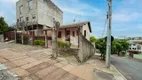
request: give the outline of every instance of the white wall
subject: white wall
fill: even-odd
[[[90,25],[86,24],[82,27],[82,33],[84,36],[84,30],[86,30],[86,39],[90,41],[90,33],[89,26]]]

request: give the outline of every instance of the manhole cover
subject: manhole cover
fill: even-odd
[[[108,73],[102,72],[95,72],[96,75],[101,78],[105,80],[115,80],[113,75]]]

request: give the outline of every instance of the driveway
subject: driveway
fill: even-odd
[[[142,80],[142,63],[137,61],[127,59],[114,56],[112,56],[111,59],[111,63],[122,73],[125,77],[126,78],[129,80]]]

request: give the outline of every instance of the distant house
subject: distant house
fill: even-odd
[[[142,40],[130,40],[129,42],[130,44],[129,49],[130,51],[134,51],[140,53],[142,53]]]

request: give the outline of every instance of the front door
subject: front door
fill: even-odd
[[[66,38],[67,39],[65,40],[70,42],[70,30],[66,30],[65,34]]]

